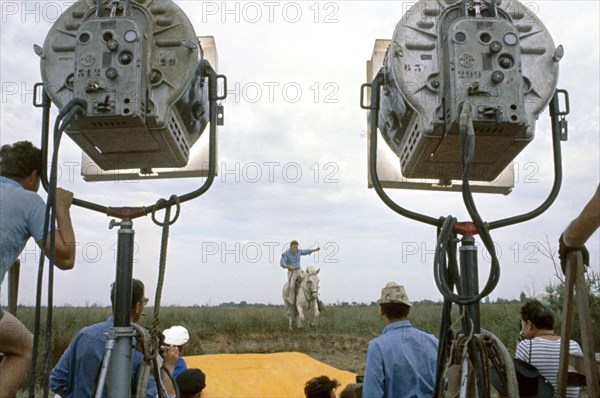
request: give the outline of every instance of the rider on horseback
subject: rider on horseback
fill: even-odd
[[[303,250],[299,248],[299,243],[294,239],[290,244],[290,248],[282,253],[280,264],[281,267],[288,270],[288,287],[286,292],[286,296],[289,302],[295,304],[296,296],[298,285],[301,279],[301,271],[300,260],[301,256],[310,254],[320,250],[320,248]]]

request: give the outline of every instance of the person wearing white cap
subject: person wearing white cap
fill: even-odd
[[[184,345],[189,341],[189,335],[188,331],[185,327],[177,325],[163,331],[164,338],[164,342],[168,349],[178,349],[178,358],[176,363],[172,372],[174,379],[185,370],[188,368],[185,361],[182,357]]]
[[[363,390],[363,397],[368,398],[431,397],[435,387],[438,340],[434,335],[420,329],[413,327],[407,317],[412,306],[409,300],[404,287],[393,282],[389,282],[381,291],[380,310],[386,324],[381,335],[370,342],[367,351]]]

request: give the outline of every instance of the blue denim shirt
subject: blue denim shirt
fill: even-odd
[[[308,249],[304,250],[298,249],[297,253],[295,254],[292,253],[291,248],[282,253],[281,261],[280,262],[280,266],[283,267],[287,264],[293,266],[296,270],[301,268],[300,264],[300,260],[301,256],[308,255],[314,252],[316,250]]]
[[[50,389],[64,398],[85,398],[92,397],[94,386],[104,353],[106,338],[104,333],[108,332],[114,323],[114,319],[112,315],[106,321],[83,328],[77,333],[51,373],[50,380]],[[132,376],[131,385],[132,397],[134,397],[143,359],[143,354],[133,349],[132,362]],[[150,376],[147,388],[146,398],[152,398],[157,396],[157,387],[154,379]],[[106,397],[106,388],[102,396]]]
[[[388,324],[384,329],[381,335],[370,342],[367,351],[363,390],[363,398],[430,398],[435,388],[438,343],[438,339],[433,335],[418,328],[414,328],[408,320],[404,320]]]
[[[180,356],[179,356],[174,367],[173,374],[173,378],[176,378],[180,374],[187,369],[187,365],[184,359]]]
[[[30,237],[33,237],[35,241],[42,241],[44,234],[44,228],[45,203],[37,193],[24,189],[19,183],[11,179],[0,176],[0,285],[8,270],[21,253]]]

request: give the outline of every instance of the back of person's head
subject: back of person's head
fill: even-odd
[[[383,314],[389,319],[400,319],[405,318],[409,315],[411,307],[401,303],[389,303],[385,304],[380,304]]]
[[[341,392],[339,398],[362,398],[362,383],[356,383],[352,384],[348,384]]]
[[[528,299],[523,305],[520,310],[521,319],[525,321],[529,321],[535,325],[539,329],[543,329],[552,330],[554,327],[554,316],[550,309],[545,306],[537,300],[533,299]]]
[[[185,370],[177,376],[176,381],[180,394],[180,398],[195,398],[200,396],[202,391],[206,385],[206,377],[204,373],[199,369],[195,368]]]
[[[30,141],[20,141],[10,145],[3,145],[0,149],[0,175],[6,177],[13,179],[22,179],[28,177],[35,171],[41,172],[42,164],[42,151],[34,146]]]
[[[132,290],[131,309],[133,309],[137,304],[141,302],[145,299],[144,294],[145,296],[144,284],[140,281],[136,279],[132,279]],[[111,283],[111,301],[113,312],[115,308],[115,297],[116,299],[115,283]]]
[[[306,382],[304,390],[306,398],[332,398],[334,391],[340,384],[335,379],[331,380],[325,375],[313,378]]]

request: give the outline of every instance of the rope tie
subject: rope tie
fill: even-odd
[[[175,202],[176,210],[175,216],[171,220],[171,211],[172,205],[166,207],[163,222],[159,221],[156,217],[156,209],[161,205],[167,202],[165,199],[158,200],[152,212],[152,221],[157,225],[162,227],[161,248],[159,266],[159,273],[155,296],[153,317],[151,333],[152,344],[150,344],[149,361],[157,355],[160,342],[159,334],[160,334],[159,324],[160,316],[160,306],[166,266],[167,246],[168,245],[169,231],[170,226],[176,222],[180,214],[180,203],[179,199],[176,195],[172,195],[169,200]]]

